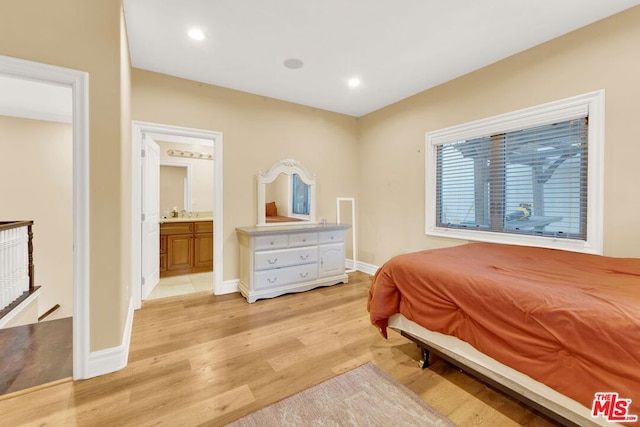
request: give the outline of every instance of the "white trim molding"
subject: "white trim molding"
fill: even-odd
[[[88,372],[85,378],[90,378],[110,373],[123,369],[127,365],[131,336],[134,313],[133,299],[130,297],[127,317],[123,333],[121,344],[119,346],[96,351],[89,354]]]
[[[239,291],[239,279],[231,279],[233,280],[228,280],[224,281],[221,288],[219,293],[215,293],[219,295],[234,293]]]
[[[363,272],[370,275],[374,275],[377,271],[379,267],[375,265],[366,263],[361,261],[357,261],[355,265],[355,270]],[[347,260],[347,266],[350,261],[352,266],[353,266],[353,261],[351,260]]]
[[[89,74],[85,72],[51,65],[34,62],[0,55],[0,74],[18,78],[65,86],[72,88],[73,180],[73,330],[73,379],[87,378],[89,360],[90,338],[90,281],[89,266],[90,260],[89,237],[90,233],[89,214],[90,199],[89,190]]]

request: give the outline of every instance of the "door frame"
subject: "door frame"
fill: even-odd
[[[89,378],[90,332],[90,277],[89,270],[90,260],[89,239],[90,235],[89,212],[90,203],[89,186],[89,76],[87,72],[0,55],[0,74],[18,78],[59,85],[72,88],[72,115],[73,189],[73,314],[72,322],[73,336],[73,380]]]
[[[223,290],[223,136],[222,132],[182,127],[134,120],[132,124],[132,213],[132,246],[131,295],[135,309],[139,309],[141,305],[141,222],[141,208],[140,201],[142,196],[141,175],[141,162],[142,138],[145,133],[153,134],[154,139],[158,139],[158,135],[162,135],[161,140],[172,141],[178,139],[211,140],[214,148],[214,202],[213,206],[214,234],[213,244],[214,256],[213,294],[221,294]]]

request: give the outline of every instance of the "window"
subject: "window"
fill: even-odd
[[[292,192],[291,190],[292,198],[292,214],[297,215],[309,215],[309,185],[303,182],[302,178],[297,174],[291,174]]]
[[[602,190],[603,92],[597,92],[434,132],[427,133],[426,234],[473,240],[540,246],[602,254]]]

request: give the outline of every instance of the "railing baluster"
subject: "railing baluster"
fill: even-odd
[[[35,290],[34,277],[32,231],[32,221],[23,221],[19,222],[0,222],[0,312],[22,297]]]

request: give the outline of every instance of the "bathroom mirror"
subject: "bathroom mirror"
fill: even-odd
[[[258,213],[257,226],[298,225],[316,223],[316,203],[315,199],[316,187],[315,177],[310,174],[300,163],[292,159],[284,159],[275,164],[265,173],[258,172],[257,181],[257,189],[258,199],[257,203]]]
[[[214,176],[213,145],[194,143],[176,138],[171,141],[164,141],[159,138],[155,140],[160,148],[159,203],[159,212],[163,218],[172,218],[174,207],[180,216],[207,218],[212,217],[213,208]]]
[[[160,161],[159,191],[160,211],[163,217],[175,207],[179,213],[181,210],[192,211],[191,195],[193,182],[192,177],[193,174],[191,164],[185,163]]]

